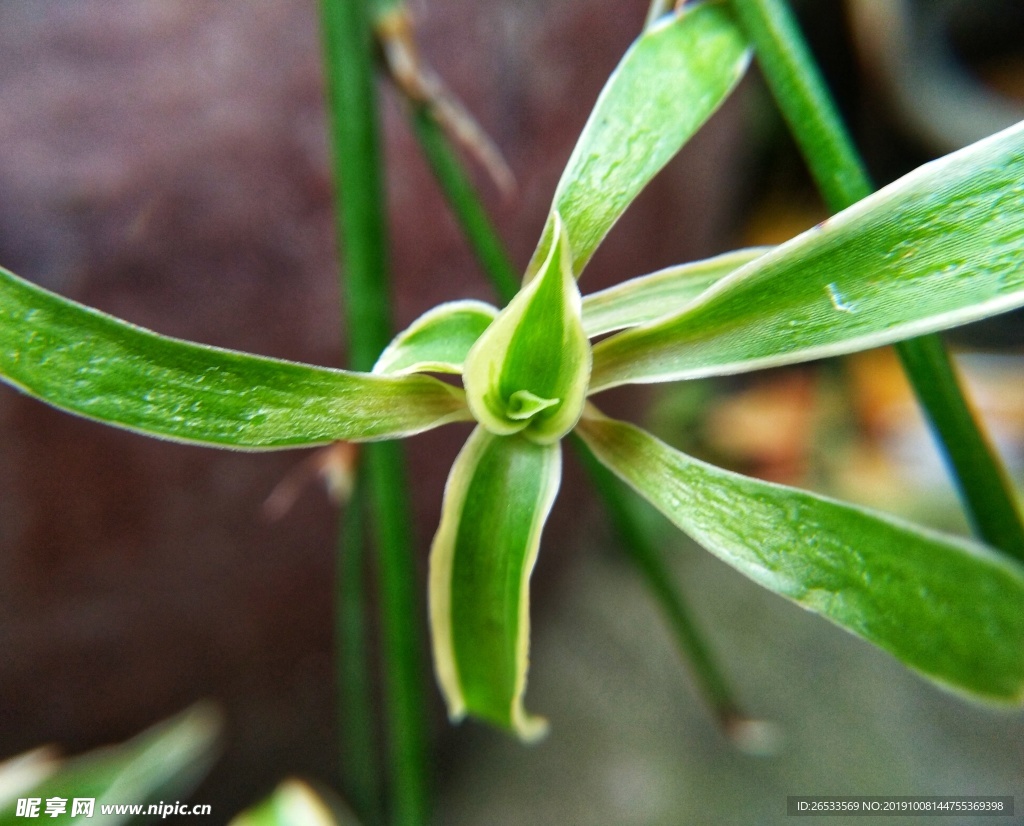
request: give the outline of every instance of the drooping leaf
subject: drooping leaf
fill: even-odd
[[[495,434],[523,433],[538,442],[556,441],[573,427],[582,410],[590,369],[590,345],[582,326],[580,294],[570,267],[570,249],[568,239],[556,214],[555,222],[556,242],[550,249],[548,258],[537,277],[519,292],[477,341],[465,360],[464,379],[467,400],[476,420]]]
[[[723,279],[678,315],[619,333],[595,347],[592,392],[628,382],[656,382],[740,372],[861,350],[970,322],[1024,305],[1024,122],[922,167]]]
[[[540,445],[518,435],[498,437],[478,426],[454,463],[446,486],[441,520],[431,548],[429,583],[430,614],[435,670],[451,719],[457,721],[469,715],[511,730],[526,741],[541,737],[547,727],[543,720],[527,715],[523,708],[529,645],[529,583],[544,525],[560,485],[561,457],[559,444]]]
[[[669,267],[650,274],[631,279],[604,290],[584,296],[582,304],[583,324],[587,335],[591,337],[612,331],[644,324],[675,313],[715,283],[751,261],[769,251],[771,247],[758,247],[739,250],[696,262]]]
[[[0,268],[0,379],[58,408],[106,423],[173,440],[252,449],[266,449],[325,443],[336,440],[374,440],[410,435],[448,422],[470,418],[460,390],[427,376],[384,377],[315,367],[195,344],[161,336],[50,293]]]
[[[553,235],[553,216],[557,211],[564,221],[573,249],[573,270],[577,277],[608,231],[645,186],[723,102],[745,72],[751,56],[747,44],[723,3],[692,4],[650,26],[628,50],[602,91],[561,177],[542,238],[526,272],[530,279],[546,260]]]
[[[441,304],[426,312],[397,336],[382,353],[373,369],[374,374],[393,375],[421,372],[461,373],[466,356],[473,345],[499,313],[495,307],[480,301],[462,300]]]
[[[1018,703],[1024,700],[1024,567],[980,545],[927,531],[890,517],[799,490],[751,479],[695,460],[631,425],[587,414],[576,430],[596,456],[700,544],[754,581],[890,652],[910,667],[951,688],[986,700]]]
[[[94,799],[93,816],[96,822],[111,824],[123,823],[135,819],[128,811],[101,815],[101,806],[123,804],[140,805],[165,800],[180,801],[203,777],[215,758],[217,739],[221,723],[219,714],[211,705],[199,704],[124,743],[100,749],[57,763],[44,780],[31,788],[18,788],[9,800],[0,796],[0,826],[26,823],[25,817],[18,817],[14,802],[15,798],[40,798],[39,814],[46,822],[53,818],[45,816],[45,800],[59,797],[66,801],[66,812],[56,819],[70,819],[75,799]],[[74,819],[89,822],[88,818],[79,816]]]

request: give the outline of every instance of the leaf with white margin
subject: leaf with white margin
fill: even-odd
[[[527,269],[527,280],[533,277],[548,256],[555,212],[561,214],[573,246],[573,270],[577,277],[607,233],[639,193],[719,107],[743,75],[751,59],[748,45],[725,4],[709,2],[690,4],[652,24],[630,47],[604,86],[561,177],[540,242]]]
[[[754,247],[722,254],[708,259],[670,267],[620,283],[604,290],[584,296],[582,304],[583,326],[589,337],[646,323],[675,313],[710,287],[742,266],[770,251],[772,247]]]
[[[635,278],[582,298],[582,315],[584,331],[590,337],[648,322],[675,312],[719,280],[755,258],[769,251],[772,247],[757,247],[730,252],[704,260],[671,267]],[[423,314],[397,336],[382,353],[371,372],[382,375],[395,375],[423,372],[461,374],[468,352],[498,314],[494,306],[478,300],[458,300],[439,305]]]
[[[75,414],[161,438],[243,449],[270,449],[322,444],[337,440],[362,441],[401,437],[470,418],[461,390],[427,376],[388,377],[322,368],[216,348],[165,337],[53,294],[0,268],[0,379],[49,404]]]
[[[120,744],[100,748],[66,760],[55,760],[50,766],[45,778],[30,788],[19,788],[8,798],[4,783],[7,779],[0,770],[0,826],[16,826],[25,822],[25,815],[18,815],[15,806],[16,798],[38,798],[44,801],[56,797],[66,799],[70,816],[71,798],[92,799],[98,823],[117,824],[136,820],[126,811],[101,815],[101,807],[130,802],[144,806],[166,800],[181,800],[197,786],[216,759],[223,722],[221,712],[209,702],[201,702]],[[88,815],[80,819],[88,823]]]
[[[679,452],[637,427],[600,416],[590,408],[576,430],[597,458],[700,544],[752,580],[891,653],[908,666],[947,687],[979,699],[1008,703],[1024,702],[1024,567],[981,545],[921,529],[891,517],[803,491],[756,480],[717,468]]]
[[[360,822],[338,799],[332,799],[330,807],[313,788],[303,781],[291,778],[280,783],[270,796],[259,803],[232,818],[227,826],[359,826]]]
[[[619,333],[595,346],[591,392],[626,383],[649,383],[736,373],[858,351],[979,320],[1024,305],[1024,122],[922,167],[727,276],[677,315]]]
[[[582,326],[580,293],[570,267],[571,250],[561,222],[555,215],[556,241],[551,247],[548,258],[538,275],[514,297],[473,346],[465,361],[463,377],[467,401],[475,419],[494,434],[505,435],[522,431],[529,438],[542,443],[557,441],[576,424],[583,407],[591,365],[590,345]]]
[[[544,720],[527,715],[523,707],[529,647],[529,579],[536,559],[542,531],[560,485],[561,453],[559,444],[540,445],[521,436],[496,436],[478,426],[456,459],[446,484],[441,521],[431,548],[429,582],[430,619],[435,669],[451,720],[457,721],[469,715],[514,732],[523,740],[535,740],[547,730]]]
[[[395,375],[420,372],[461,373],[468,352],[498,314],[498,309],[484,302],[473,300],[459,300],[438,305],[422,315],[396,337],[381,354],[372,370],[374,374]]]

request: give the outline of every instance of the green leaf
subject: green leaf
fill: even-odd
[[[307,784],[294,778],[281,783],[269,798],[236,816],[230,821],[229,826],[343,826],[358,826],[358,820],[349,812],[344,812],[340,820],[336,818],[323,799]]]
[[[26,823],[25,818],[16,816],[15,798],[41,798],[40,813],[45,818],[45,800],[56,797],[67,800],[65,817],[70,818],[74,798],[94,798],[94,818],[105,824],[123,823],[133,819],[130,814],[111,814],[101,817],[101,806],[109,804],[143,804],[148,801],[178,800],[195,786],[213,762],[221,723],[220,716],[210,705],[200,704],[122,744],[101,749],[59,763],[42,782],[29,789],[15,789],[9,800],[0,798],[0,826]]]
[[[1024,122],[992,137],[926,165],[749,264],[723,280],[676,316],[617,334],[595,347],[592,392],[624,383],[665,381],[740,372],[861,350],[960,325],[1024,305]]]
[[[593,337],[605,333],[646,323],[675,313],[715,283],[744,265],[770,251],[771,247],[757,247],[735,251],[701,261],[671,267],[623,282],[607,289],[583,297],[582,305],[583,325],[588,336]]]
[[[318,444],[338,440],[373,440],[405,436],[469,417],[460,390],[427,376],[384,377],[315,367],[194,344],[158,335],[45,291],[0,268],[0,379],[58,408],[106,423],[174,440],[243,448],[266,449]]]
[[[572,428],[582,411],[591,364],[590,345],[582,326],[580,294],[570,267],[570,249],[568,239],[556,214],[556,240],[539,275],[518,293],[472,347],[465,361],[464,378],[467,400],[475,418],[493,433],[505,435],[521,431],[530,438],[542,443],[556,441]]]
[[[542,239],[526,271],[529,280],[549,255],[556,211],[562,216],[573,246],[573,271],[577,276],[609,230],[645,186],[722,103],[745,72],[751,56],[747,44],[724,5],[716,3],[689,5],[655,23],[631,46],[603,88],[559,182]]]
[[[464,446],[453,467],[446,486],[441,520],[431,548],[429,583],[431,626],[435,668],[451,719],[457,721],[469,715],[511,730],[526,741],[541,737],[547,727],[543,720],[526,715],[522,703],[525,689],[529,640],[529,583],[544,525],[560,485],[561,457],[559,444],[539,445],[518,435],[498,437],[479,426]]]
[[[421,372],[461,373],[467,353],[498,314],[497,308],[483,302],[472,300],[461,300],[441,304],[426,312],[396,337],[381,354],[372,372],[376,374],[392,375]]]
[[[986,700],[1018,703],[1024,700],[1024,568],[983,546],[920,529],[890,517],[802,491],[755,480],[697,461],[631,425],[587,414],[576,430],[598,458],[705,548],[758,583],[890,652],[910,667],[948,687]]]

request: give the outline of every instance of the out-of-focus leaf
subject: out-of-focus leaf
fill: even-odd
[[[469,715],[510,730],[527,741],[542,736],[546,728],[544,720],[527,715],[523,708],[529,645],[529,582],[544,525],[560,485],[561,457],[559,444],[539,445],[518,435],[497,437],[478,426],[461,451],[451,471],[446,487],[441,521],[431,548],[429,583],[431,625],[435,668],[451,719],[459,720]]]
[[[211,705],[199,704],[122,744],[97,750],[61,763],[45,780],[30,790],[20,790],[17,798],[37,798],[41,800],[40,813],[45,821],[45,800],[58,797],[66,801],[66,815],[59,817],[70,819],[74,798],[94,799],[94,817],[97,822],[112,824],[128,822],[134,816],[123,811],[101,816],[101,806],[130,806],[170,800],[176,802],[191,790],[205,774],[215,757],[217,739],[221,724],[220,714]],[[27,820],[16,815],[14,800],[5,802],[0,809],[0,826],[23,824]]]
[[[57,750],[52,747],[40,747],[0,762],[0,814],[15,800],[43,782],[48,777],[58,770],[60,763]]]
[[[589,337],[650,322],[677,312],[711,286],[740,267],[769,251],[770,246],[738,250],[701,261],[669,267],[650,274],[631,279],[604,290],[584,296],[582,306],[584,329]]]
[[[1024,700],[1024,568],[980,545],[930,532],[892,518],[806,492],[741,476],[693,459],[631,425],[588,414],[576,429],[596,456],[700,544],[756,582],[890,652],[912,668],[950,688],[984,700],[1018,703]]]
[[[746,70],[751,55],[746,42],[723,3],[693,3],[649,26],[626,53],[602,91],[562,175],[540,243],[526,272],[530,279],[546,259],[553,236],[555,212],[561,214],[573,247],[573,270],[577,277],[608,231],[645,186],[723,102]]]
[[[358,820],[350,812],[338,819],[321,797],[307,784],[299,780],[289,779],[280,784],[271,796],[257,805],[236,816],[230,821],[229,826],[358,826]]]
[[[374,374],[392,375],[421,372],[461,373],[467,353],[498,314],[497,308],[483,302],[472,300],[461,300],[441,304],[425,313],[397,336],[381,354],[373,369]]]
[[[428,376],[388,377],[326,369],[199,345],[164,337],[52,294],[0,268],[0,379],[58,408],[110,424],[168,439],[240,448],[265,449],[320,444],[338,440],[360,441],[407,436],[448,422],[469,419],[461,391]]]
[[[624,383],[656,382],[740,372],[862,350],[973,321],[1024,305],[1024,128],[1022,124],[926,165],[726,277],[677,315],[620,333],[595,346],[592,392]]]
[[[563,228],[556,214],[556,242],[538,276],[518,293],[476,342],[465,361],[464,378],[467,400],[476,420],[493,433],[505,435],[522,431],[526,436],[539,442],[556,441],[572,428],[582,411],[590,371],[591,351],[581,320],[581,298],[570,267],[571,250]]]

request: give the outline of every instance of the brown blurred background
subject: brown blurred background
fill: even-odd
[[[0,5],[0,263],[36,283],[164,334],[318,364],[344,366],[315,3],[245,0],[185,4],[146,0],[12,0]],[[267,520],[261,504],[304,453],[241,454],[157,442],[64,415],[3,387],[0,398],[0,758],[51,741],[72,752],[124,738],[202,697],[214,697],[227,711],[224,757],[195,798],[227,817],[291,773],[337,786],[331,605],[337,511],[314,486],[279,520]],[[999,778],[1020,776],[1020,717],[992,716],[939,694],[879,654],[758,590],[663,530],[731,671],[755,713],[782,719],[790,733],[783,756],[760,761],[734,753],[705,714],[642,591],[611,551],[608,531],[572,469],[547,534],[535,581],[536,648],[529,704],[554,724],[550,742],[532,751],[476,728],[448,729],[433,688],[441,822],[701,822],[697,808],[680,820],[682,801],[733,795],[717,817],[782,810],[763,793],[924,793],[898,784],[972,778],[947,792],[1008,793]],[[519,183],[517,196],[504,200],[481,174],[476,179],[517,265],[526,263],[558,177],[601,85],[643,22],[646,3],[421,0],[412,4],[423,53],[503,149]],[[957,81],[1019,114],[1023,82],[1020,4],[917,3],[803,3],[804,22],[880,183],[964,142],[963,115],[935,116],[973,99]],[[595,258],[583,281],[589,289],[746,243],[779,241],[817,221],[822,214],[793,148],[756,79],[751,78],[629,211]],[[652,426],[707,456],[771,478],[870,492],[895,483],[880,400],[864,399],[841,371],[812,369],[611,400],[635,418],[653,398]],[[396,95],[383,94],[397,326],[445,299],[492,296],[416,150]],[[467,430],[453,426],[408,443],[422,557],[436,523],[444,478]],[[915,54],[933,79],[949,68],[948,103],[916,112]],[[987,344],[1020,345],[1019,323],[1003,321],[974,334]],[[925,462],[925,501],[949,501],[934,461]],[[1010,405],[1005,446],[1014,451],[1021,411]],[[865,374],[898,384],[900,378],[878,361]],[[914,414],[891,413],[898,430]],[[758,438],[752,422],[775,422]]]

